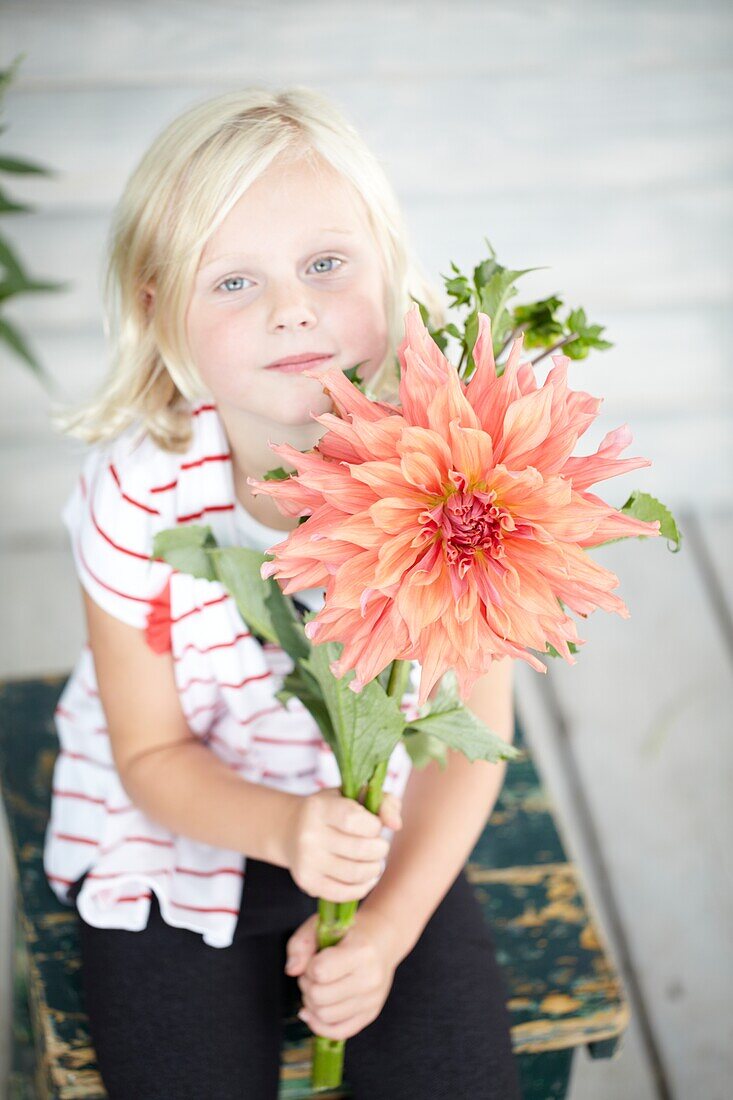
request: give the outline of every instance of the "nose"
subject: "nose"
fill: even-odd
[[[269,326],[272,331],[280,331],[290,329],[309,329],[317,323],[317,315],[310,301],[307,288],[296,282],[281,286],[274,290],[270,310]]]

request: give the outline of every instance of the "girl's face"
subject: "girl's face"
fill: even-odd
[[[273,361],[309,353],[331,355],[322,369],[336,366],[344,370],[363,362],[359,375],[369,379],[381,365],[389,346],[383,279],[377,249],[358,196],[328,164],[318,174],[307,162],[279,164],[275,160],[239,200],[203,249],[186,318],[189,345],[199,372],[232,430],[257,436],[242,441],[246,449],[269,436],[275,441],[317,439],[324,430],[309,414],[323,414],[334,407],[316,379],[267,367]],[[275,430],[287,424],[289,433]]]

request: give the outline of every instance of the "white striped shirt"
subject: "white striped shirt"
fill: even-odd
[[[209,524],[219,546],[249,545],[264,552],[289,535],[257,522],[236,500],[228,439],[215,404],[201,402],[192,409],[193,440],[185,454],[165,452],[133,425],[111,442],[88,448],[77,484],[62,511],[80,581],[93,600],[111,615],[144,630],[153,602],[170,583],[171,657],[181,706],[191,732],[242,778],[302,795],[341,784],[336,760],[309,711],[296,699],[284,706],[274,697],[293,661],[279,646],[259,644],[221,583],[191,576],[150,558],[156,532],[178,525]],[[137,931],[146,928],[153,889],[165,922],[201,933],[207,945],[224,948],[232,942],[242,897],[247,856],[173,833],[132,804],[116,773],[90,647],[85,644],[54,712],[60,749],[53,772],[51,811],[45,837],[44,870],[58,899],[69,905],[68,888],[88,870],[76,903],[83,920],[97,927]],[[411,768],[410,758],[401,741],[392,753],[384,789],[402,796]],[[401,702],[405,712],[415,717],[420,665],[412,661],[410,689]],[[296,596],[315,611],[323,605],[323,589],[309,589]],[[390,840],[393,833],[385,825],[381,833]]]

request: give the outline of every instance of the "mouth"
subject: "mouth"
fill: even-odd
[[[308,368],[313,368],[328,362],[333,358],[333,354],[314,355],[306,354],[277,361],[267,365],[265,369],[270,370],[275,370],[286,373],[299,373]]]

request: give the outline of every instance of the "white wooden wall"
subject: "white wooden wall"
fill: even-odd
[[[488,236],[505,266],[547,266],[520,280],[520,301],[559,292],[569,306],[582,305],[616,347],[572,366],[569,384],[606,397],[601,416],[586,438],[590,450],[606,431],[628,420],[636,440],[628,452],[652,457],[654,466],[609,484],[606,496],[619,506],[634,486],[653,492],[673,506],[716,511],[730,506],[731,443],[732,229],[733,10],[728,3],[609,0],[443,2],[286,0],[266,3],[151,0],[145,2],[5,0],[0,16],[3,68],[22,50],[28,55],[6,97],[2,151],[40,161],[59,172],[53,180],[3,179],[14,198],[36,205],[34,213],[3,218],[0,227],[34,276],[71,281],[68,291],[12,301],[7,314],[25,333],[68,400],[89,394],[106,367],[100,296],[103,245],[109,213],[135,163],[159,129],[194,101],[253,82],[276,87],[303,82],[332,96],[354,121],[383,162],[398,191],[419,257],[438,283],[452,260],[467,269],[484,256],[483,237]],[[0,643],[0,677],[68,670],[82,640],[80,600],[59,513],[76,475],[82,446],[54,436],[47,423],[48,401],[38,383],[7,353],[0,351],[3,399],[0,403],[0,593],[4,626]],[[620,1061],[576,1075],[573,1098],[656,1095],[648,1062],[633,1040]]]

